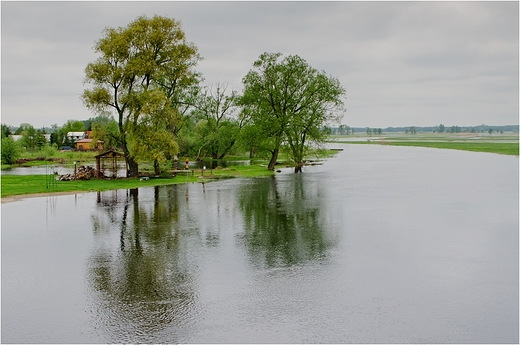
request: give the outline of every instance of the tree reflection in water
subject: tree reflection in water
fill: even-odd
[[[232,280],[235,274],[215,262],[224,262],[245,250],[249,263],[238,263],[235,267],[249,266],[252,270],[305,264],[325,260],[336,239],[324,229],[327,225],[320,184],[304,180],[303,173],[282,178],[229,181],[207,185],[167,186],[149,189],[99,193],[92,221],[96,244],[88,264],[88,280],[91,292],[93,319],[98,329],[115,342],[182,342],[201,327],[206,313],[212,308],[208,303],[219,298],[219,291],[207,287],[213,283],[203,279],[221,274]]]
[[[253,180],[252,184],[243,186],[243,190],[239,195],[239,203],[245,217],[245,228],[244,233],[239,235],[240,240],[246,247],[251,261],[254,266],[260,268],[283,267],[305,263],[326,258],[327,251],[334,243],[325,232],[322,226],[324,220],[322,214],[319,184],[304,183],[304,174],[294,174],[282,179],[281,178],[259,179]]]
[[[92,306],[93,318],[97,328],[115,342],[135,342],[141,339],[150,343],[151,335],[157,335],[157,341],[175,342],[177,337],[183,330],[183,325],[193,319],[195,296],[192,276],[179,240],[179,199],[184,199],[184,195],[178,195],[177,188],[161,189],[157,186],[154,190],[153,202],[140,202],[138,189],[98,193],[97,207],[92,216],[97,243],[95,251],[89,259],[87,277],[93,299]],[[116,229],[119,230],[120,244],[118,251],[109,241]],[[169,334],[160,336],[167,326]],[[159,195],[163,190],[165,195]]]

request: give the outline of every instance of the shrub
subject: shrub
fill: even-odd
[[[20,148],[18,144],[10,137],[6,137],[8,138],[2,138],[1,143],[1,159],[3,164],[15,164],[20,155]]]
[[[57,146],[55,143],[51,145],[45,145],[42,150],[43,155],[47,158],[55,156],[58,151]]]

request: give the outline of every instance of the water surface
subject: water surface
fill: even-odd
[[[7,343],[206,343],[518,343],[518,219],[518,157],[435,149],[357,145],[344,145],[344,150],[321,166],[305,167],[302,175],[285,170],[274,178],[236,179],[208,183],[34,198],[2,205],[2,342]]]

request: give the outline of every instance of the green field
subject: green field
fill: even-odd
[[[1,175],[1,197],[29,194],[64,192],[77,192],[102,191],[120,189],[130,189],[134,188],[185,183],[199,183],[203,181],[201,168],[195,170],[191,170],[187,173],[179,173],[174,177],[168,177],[150,178],[146,180],[142,180],[138,178],[121,178],[108,180],[102,179],[96,179],[76,181],[60,181],[52,180],[53,176],[45,175]],[[207,170],[204,175],[204,182],[219,179],[237,177],[260,177],[271,176],[276,174],[272,171],[267,170],[266,166],[260,165],[252,165],[248,166],[240,166],[228,168],[219,168],[211,170]]]
[[[444,149],[450,149],[511,155],[519,156],[519,138],[518,133],[495,134],[491,135],[487,134],[481,134],[459,133],[455,134],[445,133],[420,133],[415,135],[400,133],[396,133],[386,134],[384,133],[379,136],[368,136],[365,134],[361,134],[346,136],[335,136],[331,137],[332,141],[336,143],[355,144],[385,145],[400,146],[411,146]]]
[[[1,197],[30,194],[112,190],[184,183],[193,183],[208,182],[212,180],[237,177],[267,177],[272,176],[276,173],[267,169],[268,157],[250,160],[248,156],[230,156],[224,161],[243,160],[249,160],[251,165],[239,165],[223,168],[207,169],[202,180],[202,169],[191,169],[188,174],[181,172],[175,176],[167,170],[159,177],[150,177],[149,179],[129,178],[81,180],[77,181],[56,181],[53,175],[1,175]],[[6,169],[18,167],[47,166],[72,168],[74,161],[79,165],[95,166],[95,152],[55,152],[50,156],[45,156],[43,152],[31,153],[25,152],[21,155],[24,159],[21,164],[7,165],[2,165],[2,169]],[[309,162],[323,159],[332,156],[338,152],[325,149],[317,149],[309,151],[308,158]],[[280,153],[276,169],[292,166],[288,154]],[[139,162],[139,172],[148,175],[153,175],[153,164],[149,162]]]

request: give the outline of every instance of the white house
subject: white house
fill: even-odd
[[[67,138],[74,141],[75,142],[78,140],[87,138],[85,132],[68,132],[67,134]]]

